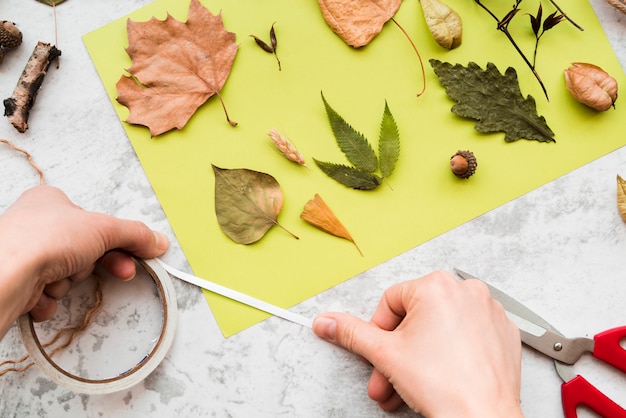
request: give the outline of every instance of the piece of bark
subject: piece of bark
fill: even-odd
[[[62,53],[55,46],[40,41],[34,49],[19,79],[12,96],[4,100],[4,116],[7,116],[9,121],[20,133],[24,133],[28,127],[28,119],[30,111],[34,104],[38,92],[43,82],[46,73],[51,63],[55,61]]]

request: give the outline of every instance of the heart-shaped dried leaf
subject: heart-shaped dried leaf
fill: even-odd
[[[264,173],[247,169],[225,169],[212,165],[215,176],[215,209],[218,222],[223,232],[234,241],[241,244],[250,244],[260,240],[272,226],[277,225],[284,229],[278,222],[277,218],[282,208],[283,198],[279,183],[271,175]],[[287,231],[296,238],[296,236]]]
[[[401,4],[402,0],[318,0],[319,5],[323,16],[327,23],[335,33],[349,45],[357,48],[368,44],[377,34],[381,32],[384,24],[394,16]]]
[[[353,243],[361,255],[363,255],[360,249],[348,231],[337,218],[322,198],[316,193],[313,199],[308,201],[305,205],[303,211],[300,215],[302,219],[321,230],[338,237],[346,239]]]
[[[617,204],[620,215],[623,221],[626,222],[626,182],[621,176],[617,175]]]
[[[197,0],[191,0],[187,22],[183,23],[168,15],[164,21],[153,18],[146,22],[134,22],[128,19],[127,26],[129,46],[126,50],[132,60],[132,66],[127,70],[132,76],[122,76],[117,84],[118,102],[129,108],[130,113],[126,122],[146,126],[150,129],[151,136],[156,136],[175,128],[182,129],[197,109],[211,97],[222,89],[229,75],[238,47],[235,43],[235,34],[227,31],[223,25],[221,14],[213,15]]]

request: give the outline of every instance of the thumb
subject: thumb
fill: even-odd
[[[380,344],[385,340],[383,335],[385,331],[371,324],[351,315],[343,313],[326,313],[318,315],[314,320],[313,325],[313,332],[320,337],[363,357],[371,362],[372,356],[379,351]]]

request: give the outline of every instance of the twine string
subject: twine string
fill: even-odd
[[[78,325],[65,327],[56,332],[50,341],[44,344],[42,348],[50,348],[59,342],[63,336],[66,340],[53,349],[48,355],[51,357],[60,351],[68,347],[80,333],[82,333],[91,322],[94,316],[102,307],[102,296],[101,281],[99,276],[96,281],[95,300],[80,320]],[[20,358],[7,360],[0,362],[0,377],[11,372],[24,372],[34,365],[35,363],[31,361],[23,365],[30,357],[28,353]],[[11,141],[0,138],[0,143],[4,144],[14,151],[23,154],[31,166],[39,176],[39,181],[40,185],[46,184],[43,172],[34,161],[32,155],[27,151],[14,145]]]

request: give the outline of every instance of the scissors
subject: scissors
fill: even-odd
[[[555,367],[558,375],[563,381],[561,392],[564,412],[566,418],[577,418],[576,407],[583,404],[604,418],[626,418],[626,410],[609,398],[584,378],[575,372],[573,366],[583,354],[590,353],[596,358],[626,373],[626,351],[620,346],[620,340],[626,337],[626,326],[613,328],[598,334],[592,338],[567,338],[541,317],[525,306],[503,292],[485,283],[488,287],[492,297],[501,303],[505,310],[507,315],[519,328],[522,342],[554,360]],[[480,279],[455,268],[455,273],[463,279]]]

